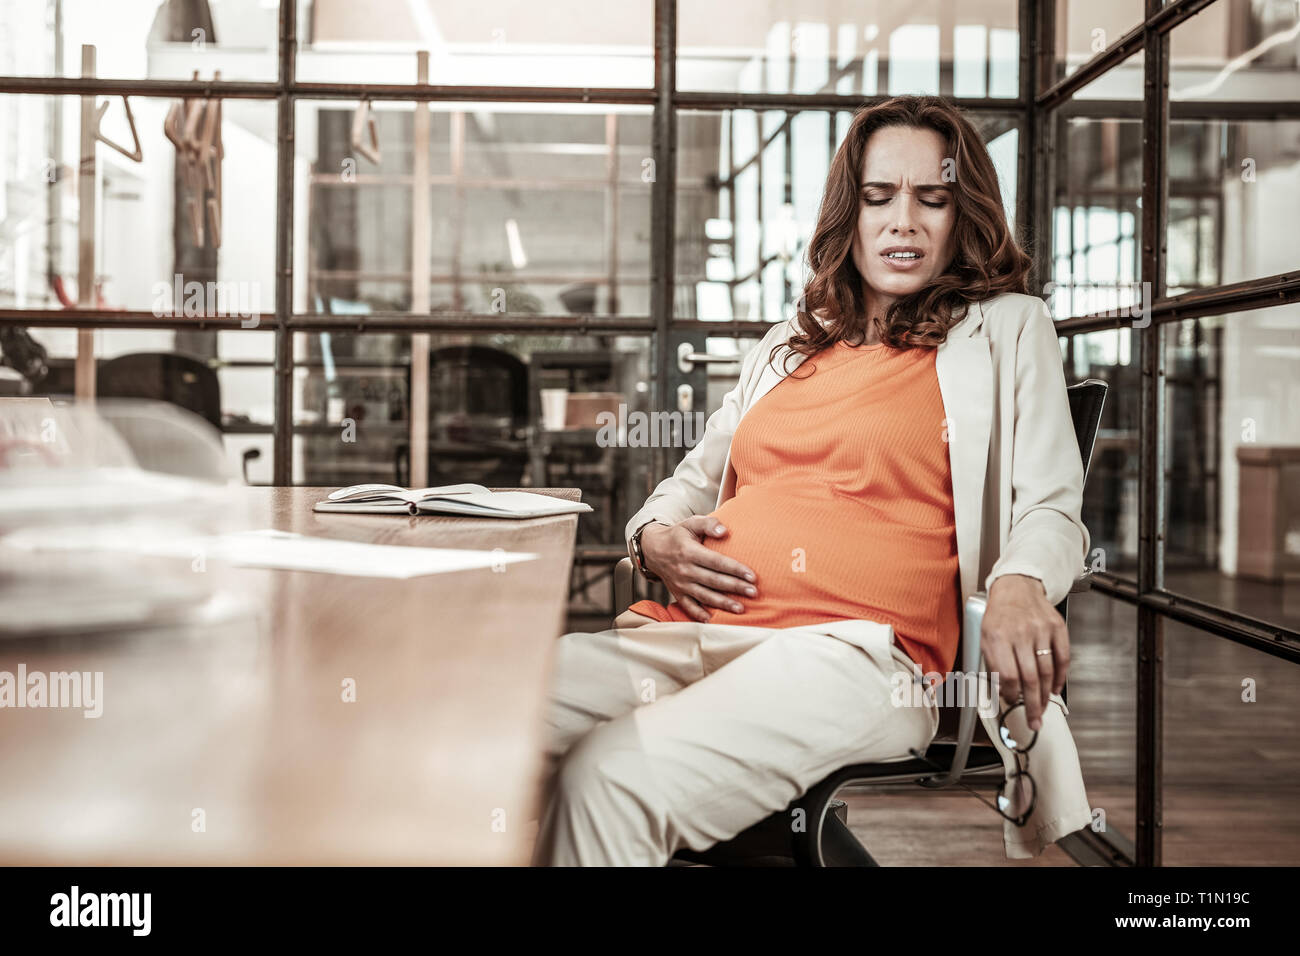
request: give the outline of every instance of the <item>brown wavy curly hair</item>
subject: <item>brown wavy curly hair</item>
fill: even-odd
[[[858,110],[831,164],[815,228],[806,250],[813,277],[805,284],[796,321],[800,331],[773,349],[768,362],[783,348],[810,356],[842,339],[856,341],[865,333],[868,320],[862,278],[853,261],[852,248],[860,214],[862,172],[868,141],[876,130],[896,126],[936,130],[946,141],[945,155],[954,159],[956,181],[962,188],[952,190],[955,209],[953,258],[946,270],[917,292],[894,300],[882,321],[875,320],[882,341],[894,349],[937,347],[945,341],[949,330],[962,317],[953,314],[961,306],[1009,292],[1027,294],[1031,260],[1008,228],[994,165],[980,134],[957,107],[939,95],[904,95]],[[828,318],[825,329],[811,313]]]

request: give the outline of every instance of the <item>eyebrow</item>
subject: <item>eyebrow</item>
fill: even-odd
[[[863,184],[862,189],[874,188],[893,189],[897,188],[894,183],[879,181],[871,181]],[[935,190],[951,192],[951,186],[947,184],[920,184],[915,187],[918,190]]]

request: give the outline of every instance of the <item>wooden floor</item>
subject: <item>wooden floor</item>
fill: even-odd
[[[1300,667],[1168,620],[1165,625],[1163,861],[1165,865],[1300,865],[1300,739],[1295,732],[1300,713]],[[1135,671],[1136,615],[1134,607],[1095,592],[1071,598],[1070,620],[1073,660],[1067,694],[1071,728],[1078,747],[1090,803],[1105,812],[1106,823],[1132,840],[1135,836]],[[1000,818],[971,794],[961,791],[937,793],[915,789],[841,792],[849,807],[849,825],[882,865],[1076,865],[1056,845],[1032,861],[1007,861],[1003,855]],[[1285,602],[1276,589],[1240,610],[1273,620]],[[1199,580],[1198,597],[1233,591],[1237,601],[1259,587]],[[602,630],[609,627],[608,617],[571,615],[566,630]],[[1243,680],[1254,681],[1256,702],[1242,702]]]

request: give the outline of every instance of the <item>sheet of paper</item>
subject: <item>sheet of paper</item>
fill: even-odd
[[[538,558],[537,553],[394,546],[354,542],[265,529],[206,536],[164,535],[139,529],[125,535],[120,526],[73,527],[27,529],[0,539],[5,546],[27,550],[91,550],[227,562],[239,566],[403,579],[432,574],[483,568],[494,568]]]
[[[499,548],[490,551],[397,546],[353,542],[264,529],[217,536],[216,557],[241,566],[317,571],[331,573],[397,578],[405,578],[470,569],[488,568],[537,559],[539,554],[527,552],[509,552]]]

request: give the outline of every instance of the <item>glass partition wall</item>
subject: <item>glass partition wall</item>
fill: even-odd
[[[1113,807],[1094,839],[1110,861],[1158,864],[1164,859],[1165,628],[1275,666],[1298,659],[1295,576],[1300,564],[1300,424],[1294,413],[1300,281],[1289,230],[1300,189],[1300,83],[1295,6],[1244,0],[850,3],[833,0],[762,0],[742,18],[723,0],[567,3],[571,17],[497,0],[466,5],[430,0],[128,0],[108,6],[86,0],[0,1],[0,327],[5,334],[0,393],[94,397],[99,366],[129,352],[187,353],[208,365],[220,386],[222,435],[252,483],[334,485],[366,480],[427,484],[467,480],[505,487],[578,486],[597,512],[581,521],[571,611],[610,615],[609,568],[624,553],[623,522],[694,443],[685,423],[716,410],[749,347],[793,309],[828,166],[855,109],[892,94],[934,93],[952,97],[983,133],[997,166],[1009,220],[1035,260],[1034,287],[1056,316],[1067,378],[1111,384],[1085,498],[1096,595],[1071,604],[1071,626],[1082,646],[1070,696],[1090,787]],[[1098,758],[1083,739],[1090,732],[1128,737]],[[634,414],[663,416],[662,434],[625,428]]]

